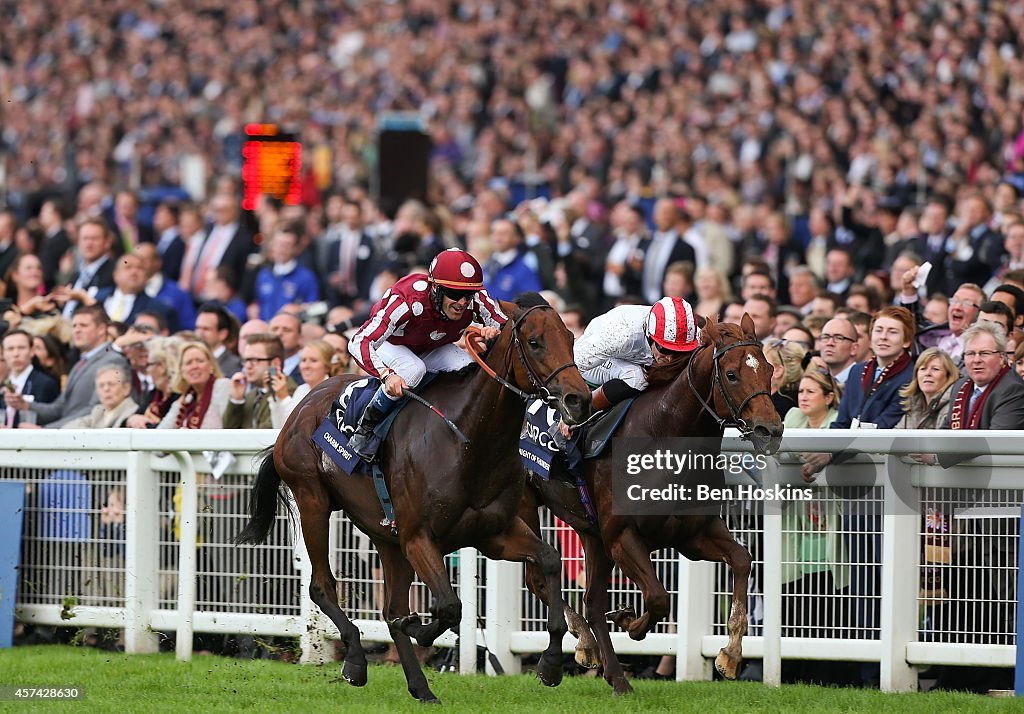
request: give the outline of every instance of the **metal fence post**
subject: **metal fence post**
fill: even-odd
[[[158,636],[150,629],[151,613],[156,609],[159,590],[159,486],[156,476],[149,463],[151,453],[142,451],[126,451],[125,544],[125,652],[130,653],[153,653],[159,650]]]
[[[194,615],[196,596],[198,521],[198,488],[196,470],[190,452],[177,451],[173,454],[181,470],[179,482],[181,487],[179,553],[178,602],[176,641],[176,659],[180,661],[190,661],[192,657],[192,643],[194,628]]]
[[[476,651],[477,643],[477,625],[478,603],[477,582],[478,554],[475,548],[464,547],[459,550],[458,592],[462,605],[462,617],[459,630],[459,674],[475,674],[477,661]]]
[[[693,562],[680,554],[678,558],[679,578],[679,589],[677,601],[677,645],[676,680],[683,681],[710,680],[712,676],[711,662],[702,654],[702,642],[705,635],[711,634],[714,599],[709,602],[708,594],[714,590],[714,564],[706,561]]]
[[[495,655],[507,674],[518,674],[521,670],[520,658],[510,650],[510,637],[512,633],[521,629],[522,579],[523,567],[518,563],[487,559],[487,584],[485,645]],[[486,669],[488,674],[495,674],[489,662]]]
[[[880,613],[881,639],[880,688],[884,691],[918,691],[917,671],[907,663],[907,643],[917,640],[920,551],[920,489],[909,487],[912,467],[902,462],[899,455],[889,455],[885,461],[882,546],[881,569],[881,609]]]

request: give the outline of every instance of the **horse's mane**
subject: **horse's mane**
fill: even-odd
[[[549,304],[538,292],[526,292],[520,294],[515,298],[514,303],[517,307],[525,309],[526,308],[542,306],[549,306]]]

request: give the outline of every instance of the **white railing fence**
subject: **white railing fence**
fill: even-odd
[[[854,446],[864,454],[828,468],[815,483],[811,502],[733,501],[724,512],[731,529],[755,556],[749,594],[750,632],[743,642],[746,658],[763,658],[765,682],[779,683],[782,658],[879,662],[883,690],[915,690],[916,667],[939,663],[1013,667],[1019,513],[1024,494],[1024,442],[1013,432],[970,435],[930,432],[794,431],[787,433],[780,456],[758,477],[764,483],[803,487],[796,452],[837,452]],[[176,632],[178,658],[190,658],[193,632],[299,637],[304,662],[327,660],[335,628],[308,599],[309,565],[282,509],[266,546],[236,547],[229,542],[242,529],[256,454],[275,439],[276,431],[95,431],[4,432],[0,437],[0,478],[24,481],[27,493],[17,617],[21,622],[60,626],[124,628],[127,652],[155,652],[160,632]],[[521,565],[486,561],[470,548],[447,557],[450,574],[465,604],[459,640],[461,671],[475,671],[477,645],[486,643],[508,672],[519,671],[520,655],[545,648],[544,607],[524,589]],[[673,615],[640,643],[617,631],[612,638],[619,654],[676,654],[679,679],[710,678],[710,662],[724,644],[732,581],[724,565],[691,562],[671,552],[658,551],[653,560],[673,598]],[[389,641],[388,630],[379,617],[381,573],[370,542],[339,513],[332,520],[332,563],[339,582],[339,598],[367,641]],[[544,536],[563,553],[563,589],[567,602],[582,609],[583,557],[576,535],[544,512]],[[985,453],[947,470],[917,465],[901,455],[922,451]],[[631,604],[641,613],[644,604],[633,584],[616,570],[610,583],[613,606]],[[414,611],[430,612],[430,594],[418,582],[411,597]],[[227,453],[233,460],[221,478],[212,478],[209,459],[221,460]],[[733,435],[725,440],[728,451],[750,449]],[[448,632],[437,644],[454,646],[456,635]],[[575,641],[567,635],[564,650],[571,653]],[[729,483],[753,483],[743,475]]]

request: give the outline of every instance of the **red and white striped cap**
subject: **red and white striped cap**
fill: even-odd
[[[647,319],[647,333],[652,340],[665,349],[680,352],[688,352],[696,349],[700,342],[700,335],[691,306],[684,299],[677,297],[664,297],[652,307]]]

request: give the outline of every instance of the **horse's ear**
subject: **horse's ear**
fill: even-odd
[[[720,342],[721,338],[716,319],[713,317],[709,317],[704,320],[704,324],[700,326],[703,334],[710,344],[716,344]]]
[[[705,317],[699,314],[694,313],[694,317],[697,327],[703,329],[707,321]]]
[[[740,323],[740,327],[745,337],[752,340],[756,338],[755,331],[755,327],[752,318],[745,311]]]

